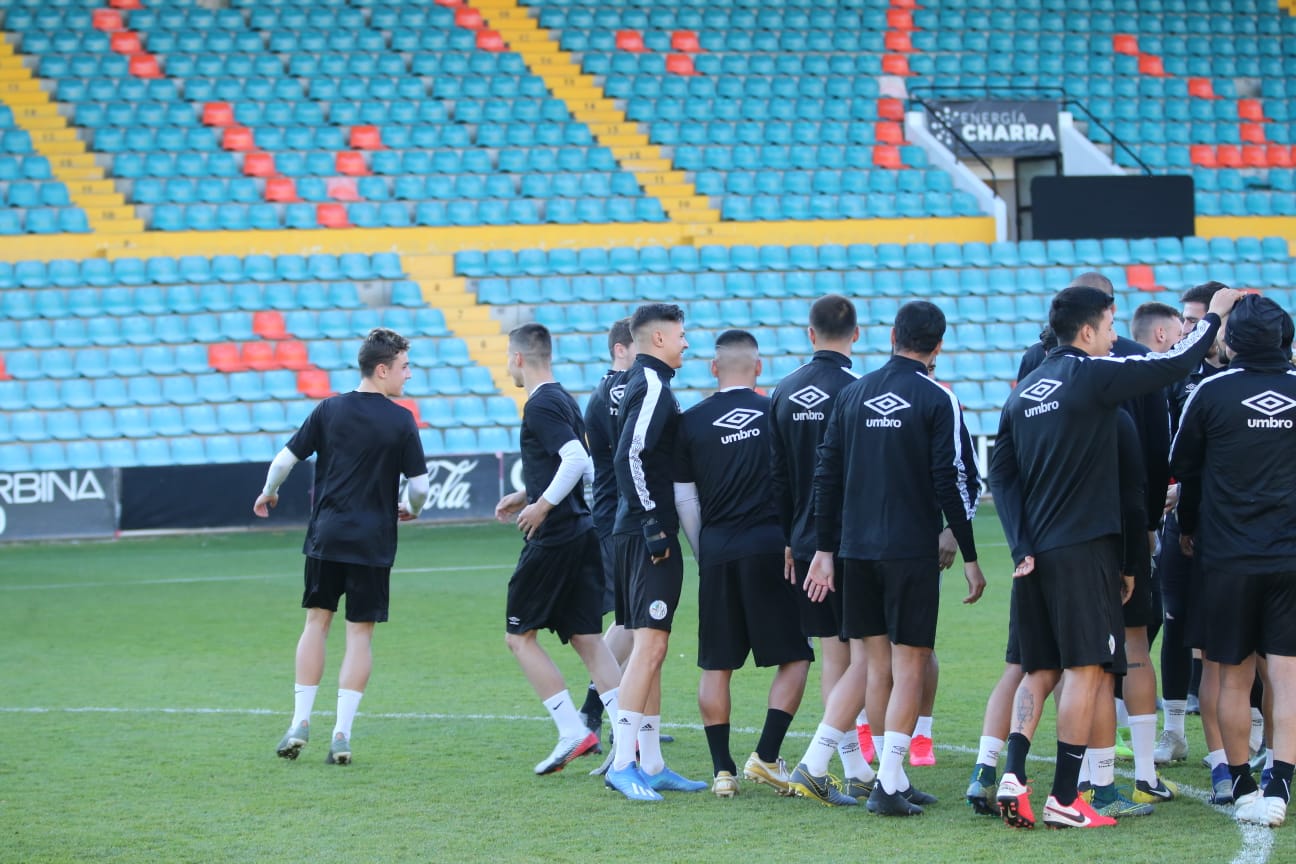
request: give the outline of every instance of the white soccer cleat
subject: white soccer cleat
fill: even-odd
[[[1282,798],[1274,796],[1265,796],[1257,791],[1240,797],[1237,802],[1234,813],[1235,819],[1239,822],[1270,827],[1278,827],[1285,823],[1287,804]]]

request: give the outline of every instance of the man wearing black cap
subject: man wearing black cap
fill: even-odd
[[[1201,382],[1187,401],[1172,451],[1172,468],[1183,485],[1179,509],[1182,546],[1200,559],[1205,579],[1205,602],[1212,610],[1215,625],[1206,634],[1205,655],[1220,665],[1221,688],[1218,711],[1238,821],[1276,827],[1284,822],[1296,758],[1296,631],[1290,624],[1296,617],[1296,520],[1296,433],[1296,373],[1282,347],[1287,314],[1269,298],[1247,295],[1236,306],[1225,330],[1225,343],[1232,356],[1229,369]],[[1274,693],[1273,772],[1262,795],[1248,765],[1249,695],[1254,680],[1257,654],[1265,656]]]

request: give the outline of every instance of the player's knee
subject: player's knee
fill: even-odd
[[[506,645],[513,654],[517,654],[527,648],[529,643],[534,640],[534,631],[530,631],[520,634],[508,633],[505,634],[505,639]]]

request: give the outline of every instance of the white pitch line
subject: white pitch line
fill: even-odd
[[[249,574],[222,576],[160,578],[156,579],[64,583],[35,583],[11,585],[0,585],[0,591],[27,591],[53,589],[148,586],[175,584],[192,584],[246,581],[262,581],[295,576],[290,570],[269,575],[263,574]],[[393,568],[392,574],[414,574],[447,573],[492,570],[509,570],[514,564],[493,565],[470,565],[452,567]]]
[[[122,714],[291,716],[291,712],[260,708],[185,708],[163,707],[141,708],[94,706],[72,707],[0,706],[0,714]],[[532,715],[489,714],[457,714],[430,712],[389,712],[373,713],[361,712],[358,716],[365,719],[404,720],[513,722],[522,721],[548,723],[551,718]],[[1229,864],[1267,864],[1273,849],[1273,833],[1271,829],[1234,822],[1241,836],[1241,849]],[[1182,783],[1179,788],[1183,794],[1225,816],[1232,816],[1227,808],[1210,804],[1208,792]],[[936,744],[936,750],[975,756],[978,752],[976,748],[953,744]],[[702,731],[702,725],[697,723],[662,723],[664,729]],[[740,734],[760,734],[762,729],[736,726],[731,731]],[[812,733],[789,731],[788,738],[810,738]],[[1049,763],[1055,761],[1041,755],[1030,755],[1030,761]],[[320,716],[332,716],[332,712],[317,711]],[[1131,778],[1133,773],[1121,770],[1120,774]]]

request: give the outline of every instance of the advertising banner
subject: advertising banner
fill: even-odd
[[[1055,101],[1019,100],[971,100],[967,101],[931,101],[927,125],[933,136],[960,157],[972,155],[972,150],[981,157],[1030,157],[1055,155],[1059,152],[1058,127],[1059,104]],[[970,146],[970,150],[950,131],[951,127]]]
[[[102,468],[87,470],[0,472],[0,541],[70,538],[112,537],[117,529],[117,475],[115,469]]]

